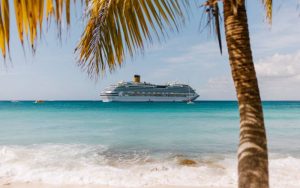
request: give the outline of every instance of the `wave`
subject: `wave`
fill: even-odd
[[[236,187],[237,180],[237,176],[236,172],[237,162],[234,154],[230,155],[208,155],[199,157],[182,155],[168,154],[155,155],[145,151],[115,151],[101,145],[52,144],[44,144],[42,145],[18,146],[0,146],[0,179],[9,183],[16,182],[31,182],[33,183],[85,185],[101,185],[131,187],[143,187],[159,185],[193,186],[214,187]],[[279,188],[284,187],[300,187],[300,158],[289,156],[273,156],[270,160],[270,173],[271,187]]]

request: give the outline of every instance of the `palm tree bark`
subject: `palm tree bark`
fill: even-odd
[[[266,133],[264,125],[263,111],[260,96],[258,84],[253,61],[250,43],[247,16],[244,1],[236,7],[236,11],[235,12],[232,6],[232,0],[224,0],[224,19],[226,35],[226,40],[228,49],[230,65],[235,86],[238,100],[240,116],[240,140],[238,152],[238,182],[239,188],[269,188],[268,173],[268,158]]]

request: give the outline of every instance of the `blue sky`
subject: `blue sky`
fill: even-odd
[[[172,81],[176,81],[190,84],[200,95],[200,100],[232,100],[236,99],[228,61],[227,51],[220,55],[217,43],[214,37],[209,37],[207,32],[200,33],[199,26],[201,14],[200,9],[195,9],[189,21],[182,29],[180,33],[171,33],[166,42],[160,44],[156,43],[147,47],[143,55],[138,55],[133,59],[128,58],[122,67],[111,74],[107,74],[95,81],[90,79],[76,64],[76,57],[74,50],[84,28],[84,24],[80,18],[80,10],[73,17],[70,30],[63,29],[63,35],[61,44],[57,39],[57,32],[53,23],[48,31],[44,30],[43,37],[39,40],[37,53],[33,56],[28,48],[24,54],[16,33],[14,18],[11,24],[12,33],[11,38],[11,50],[12,62],[3,63],[1,58],[0,71],[0,100],[34,100],[38,99],[53,100],[98,100],[100,91],[111,84],[121,81],[131,80],[134,74],[140,74],[143,81],[162,84]],[[290,0],[289,4],[282,0],[274,0],[274,14],[272,27],[267,24],[261,0],[247,2],[247,6],[252,48],[262,97],[263,100],[300,100],[300,10],[297,6],[297,0]],[[222,46],[226,46],[225,41]],[[222,37],[224,41],[224,32]]]

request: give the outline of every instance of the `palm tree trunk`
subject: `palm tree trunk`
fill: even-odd
[[[269,188],[268,175],[268,163],[267,142],[263,114],[263,113],[257,79],[253,62],[249,36],[247,16],[244,1],[237,7],[237,11],[236,13],[232,7],[232,0],[224,0],[224,19],[229,59],[238,100],[240,116],[240,140],[238,152],[238,182],[239,188]]]

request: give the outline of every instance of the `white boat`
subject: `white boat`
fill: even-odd
[[[140,82],[140,75],[134,75],[134,81],[130,82],[121,82],[115,85],[112,85],[104,90],[100,95],[103,102],[162,102],[184,102],[193,101],[199,97],[195,90],[188,85],[185,84],[171,83],[163,85],[158,85],[144,82]]]
[[[37,100],[33,103],[37,103],[35,104],[40,103],[44,103],[44,101],[42,100]]]
[[[188,101],[187,104],[194,104],[194,102],[192,101]]]

